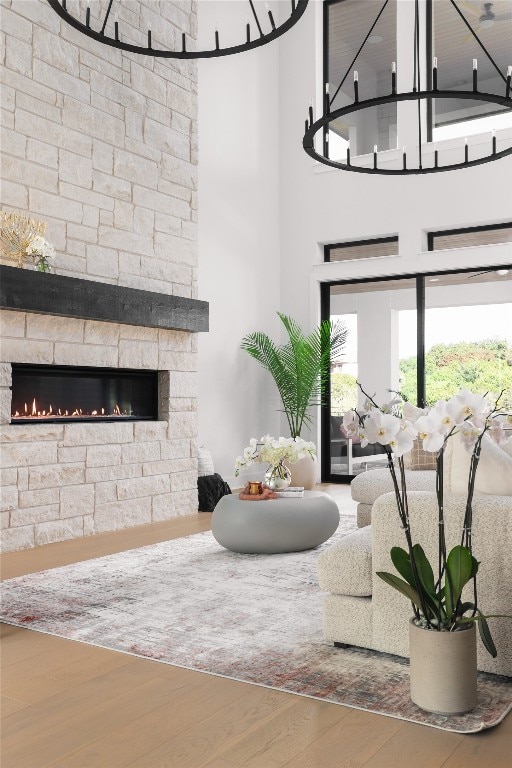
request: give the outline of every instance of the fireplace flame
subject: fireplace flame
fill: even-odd
[[[106,417],[108,418],[113,416],[120,417],[126,417],[130,415],[125,409],[123,412],[117,402],[114,407],[106,413],[105,408],[97,409],[84,413],[82,408],[76,407],[72,412],[58,408],[54,411],[52,404],[43,408],[34,397],[30,409],[27,403],[24,403],[24,412],[21,413],[13,408],[11,419],[21,419],[25,420],[36,419],[63,418],[70,417],[86,419],[93,417]]]

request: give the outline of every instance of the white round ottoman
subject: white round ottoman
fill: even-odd
[[[329,539],[336,530],[339,523],[339,511],[337,505],[331,497],[321,491],[304,491],[304,498],[282,498],[258,501],[243,501],[235,494],[227,495],[221,498],[214,510],[212,518],[212,533],[219,544],[233,552],[251,554],[271,554],[300,551],[314,548]]]

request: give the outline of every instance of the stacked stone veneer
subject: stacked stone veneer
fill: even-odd
[[[2,495],[2,550],[7,551],[163,520],[197,511],[196,386],[196,336],[189,333],[3,311],[0,375]],[[110,366],[159,369],[159,421],[122,423],[10,424],[11,362],[50,363],[61,365],[92,365],[99,360]]]
[[[2,66],[2,207],[24,210],[47,222],[47,238],[57,248],[56,273],[196,298],[197,236],[196,198],[197,180],[197,64],[193,61],[172,61],[122,52],[89,38],[62,21],[45,0],[2,0],[0,52]],[[141,41],[141,31],[151,26],[155,47],[180,40],[182,30],[195,36],[196,22],[195,2],[116,2],[123,38]],[[92,14],[100,4],[91,3]]]
[[[55,273],[193,298],[197,296],[197,63],[175,61],[122,52],[90,39],[62,21],[45,0],[1,0],[0,46],[2,117],[2,209],[19,209],[47,222],[47,238],[57,250]],[[4,312],[2,322],[0,398],[2,463],[2,547],[6,551],[160,520],[197,511],[196,434],[196,338],[193,334],[16,312]],[[10,364],[14,362],[155,369],[160,371],[160,422],[47,425],[10,425]],[[141,43],[150,25],[155,46],[181,45],[181,31],[195,38],[197,18],[195,1],[181,0],[155,3],[126,0],[116,4],[123,38]],[[97,27],[98,3],[91,3],[93,25]],[[80,3],[84,19],[86,3]]]

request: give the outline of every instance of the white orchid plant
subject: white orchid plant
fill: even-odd
[[[50,262],[54,260],[55,256],[55,250],[53,245],[40,235],[34,235],[31,239],[25,250],[26,254],[34,259],[36,270],[42,272],[51,272],[52,267]]]
[[[267,434],[259,439],[251,438],[250,443],[244,450],[242,456],[238,456],[235,461],[235,477],[239,476],[241,469],[248,467],[256,463],[268,463],[272,468],[285,462],[294,463],[306,457],[313,458],[316,454],[316,447],[314,443],[306,441],[300,437],[290,438],[281,437],[275,438]]]
[[[472,553],[472,505],[476,473],[480,457],[482,441],[486,432],[499,444],[505,437],[504,426],[512,426],[512,415],[501,412],[499,405],[501,395],[492,403],[485,397],[464,389],[449,400],[440,400],[430,409],[418,409],[398,397],[381,407],[360,387],[366,399],[362,409],[349,411],[344,415],[343,424],[348,434],[360,436],[362,446],[375,442],[383,445],[386,451],[401,523],[407,543],[407,550],[397,546],[391,549],[391,561],[402,578],[393,573],[377,572],[378,577],[411,600],[416,623],[424,628],[440,631],[462,630],[467,623],[477,622],[484,646],[494,658],[497,653],[486,619],[478,608],[476,581],[479,564]],[[403,456],[410,451],[416,438],[422,441],[423,450],[436,453],[436,490],[438,505],[438,558],[436,575],[420,544],[413,544],[409,517],[406,482]],[[460,544],[447,553],[444,526],[443,473],[443,458],[447,443],[457,434],[471,454],[466,505]],[[473,581],[473,601],[463,603],[462,590]],[[393,458],[398,466],[398,477]]]

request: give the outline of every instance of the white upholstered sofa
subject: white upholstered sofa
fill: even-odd
[[[411,613],[410,605],[406,599],[376,576],[377,571],[395,571],[390,558],[391,546],[405,546],[405,538],[400,523],[389,473],[389,469],[372,471],[359,476],[351,483],[362,482],[366,475],[372,483],[371,525],[366,525],[323,552],[318,559],[319,586],[328,593],[324,600],[324,635],[329,641],[369,648],[403,656],[408,656],[408,623]],[[473,549],[475,556],[481,563],[477,580],[479,608],[486,614],[512,614],[512,441],[501,449],[489,440],[482,444],[482,454],[476,477],[476,492],[473,502]],[[409,508],[413,541],[421,543],[427,554],[435,562],[437,547],[438,509],[435,488],[435,471],[407,472]],[[465,508],[468,471],[470,456],[461,443],[452,440],[445,459],[445,524],[448,549],[460,542],[461,531]],[[478,666],[480,670],[512,676],[512,619],[490,619],[490,627],[499,655],[493,660],[479,641]],[[427,485],[427,489],[414,490],[414,483]],[[473,598],[469,590],[464,596],[468,601]]]
[[[371,526],[362,528],[328,549],[318,557],[319,586],[328,593],[324,600],[324,635],[328,641],[373,649],[408,657],[408,621],[411,615],[411,608],[407,600],[376,576],[376,571],[395,571],[390,559],[390,547],[397,545],[405,546],[405,538],[399,522],[394,493],[388,493],[377,499],[373,506]],[[478,578],[478,603],[484,613],[512,613],[512,496],[479,495],[474,499],[473,534],[473,548],[475,556],[481,563]],[[422,544],[428,556],[435,559],[437,548],[437,500],[434,492],[414,491],[409,493],[409,509],[414,541]],[[478,642],[478,668],[485,671],[512,676],[512,621],[508,619],[491,619],[489,623],[498,652],[497,658],[493,659]],[[445,513],[447,541],[449,548],[460,542],[460,533],[465,507],[464,496],[446,496]]]
[[[369,470],[358,475],[351,481],[351,495],[353,500],[357,502],[357,526],[362,528],[371,524],[372,505],[382,495],[393,490],[391,476],[388,468]],[[407,488],[412,491],[435,491],[435,470],[406,470],[406,476]]]

